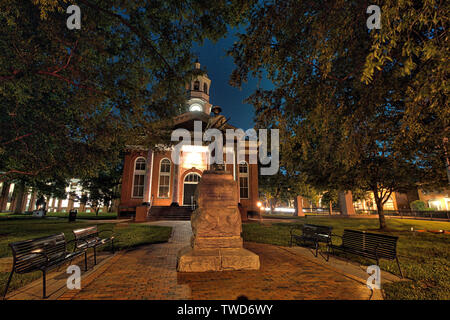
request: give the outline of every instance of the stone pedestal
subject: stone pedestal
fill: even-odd
[[[178,255],[177,270],[181,272],[195,272],[237,270],[256,270],[260,268],[259,256],[243,248],[241,217],[238,207],[238,200],[237,187],[232,175],[228,172],[222,171],[205,171],[197,188],[196,195],[198,207],[194,212],[191,219],[193,234],[191,245],[181,250]]]

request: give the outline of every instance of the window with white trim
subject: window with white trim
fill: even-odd
[[[133,191],[132,196],[138,198],[142,198],[144,193],[144,188],[146,168],[146,162],[145,158],[140,157],[142,158],[137,158],[135,162],[134,174],[133,183]]]
[[[190,184],[195,184],[199,183],[200,179],[201,178],[199,174],[195,173],[190,173],[185,177],[184,182]]]
[[[243,162],[239,164],[239,177],[240,197],[242,199],[248,199],[249,197],[249,170],[247,162]]]
[[[169,159],[162,159],[160,163],[159,185],[158,192],[158,197],[161,198],[167,198],[169,197],[170,187],[170,179],[171,167],[171,163]]]

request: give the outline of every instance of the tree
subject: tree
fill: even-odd
[[[445,183],[445,139],[448,135],[450,112],[446,97],[448,93],[448,68],[445,57],[448,53],[445,12],[448,5],[436,1],[400,3],[386,0],[381,8],[383,25],[381,30],[368,31],[366,27],[366,2],[331,1],[280,1],[259,3],[252,7],[251,18],[245,33],[240,35],[230,52],[236,63],[230,82],[238,87],[251,75],[266,76],[275,84],[272,90],[259,89],[247,100],[255,106],[259,126],[280,128],[281,157],[297,172],[303,173],[307,178],[306,182],[320,190],[360,190],[374,192],[381,229],[386,227],[382,206],[394,191],[405,191],[421,182]]]
[[[120,186],[123,167],[121,164],[106,171],[100,171],[95,177],[88,177],[81,179],[80,183],[83,188],[84,193],[80,201],[84,204],[92,207],[97,215],[102,206],[106,206],[110,213],[114,200],[120,197],[119,186]]]
[[[71,0],[5,0],[0,3],[0,23],[2,28],[0,42],[0,181],[21,179],[32,185],[49,180],[94,175],[107,163],[117,162],[124,143],[165,144],[170,138],[170,134],[162,129],[186,98],[184,84],[193,76],[192,65],[195,58],[191,51],[192,44],[207,39],[216,40],[226,33],[227,25],[235,25],[243,19],[247,4],[240,1],[147,1],[135,0],[125,1],[107,0],[103,1],[81,0],[75,3],[80,6],[82,19],[81,30],[70,30],[65,26],[68,15],[65,11]]]
[[[339,199],[337,190],[328,190],[323,193],[321,198],[321,202],[326,205],[331,203],[333,205],[337,205]]]
[[[260,195],[267,200],[270,206],[271,212],[274,212],[275,207],[279,206],[283,202],[288,202],[296,197],[300,195],[309,200],[313,203],[317,203],[319,198],[319,192],[310,186],[306,184],[304,177],[300,176],[296,176],[291,173],[288,173],[285,168],[281,168],[277,174],[273,175],[261,175],[258,179]]]

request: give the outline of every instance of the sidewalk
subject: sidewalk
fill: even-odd
[[[352,299],[362,300],[373,299],[383,299],[378,289],[373,293],[366,287],[366,281],[369,275],[365,272],[365,268],[333,257],[327,262],[320,256],[315,258],[309,249],[298,247],[291,248],[257,243],[245,243],[244,246],[260,256],[261,269],[256,271],[236,271],[193,273],[177,273],[176,268],[177,253],[183,247],[189,244],[192,235],[190,222],[180,221],[158,221],[146,223],[152,225],[167,225],[173,228],[172,236],[168,243],[146,245],[105,258],[95,269],[82,276],[81,290],[69,290],[65,288],[66,273],[59,273],[59,285],[54,284],[54,290],[50,286],[52,279],[48,280],[50,299],[64,300],[79,299],[83,300],[122,299],[150,300],[209,299],[236,299],[242,295],[251,300],[276,299],[286,300],[319,299],[343,300]],[[29,285],[38,293],[25,295],[23,287],[20,295],[14,293],[10,298],[29,299],[40,299],[41,279]],[[382,271],[382,283],[399,280],[398,277]]]

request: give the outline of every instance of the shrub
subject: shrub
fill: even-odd
[[[428,208],[425,202],[421,200],[415,200],[410,203],[410,206],[411,210],[420,211],[427,211]]]

